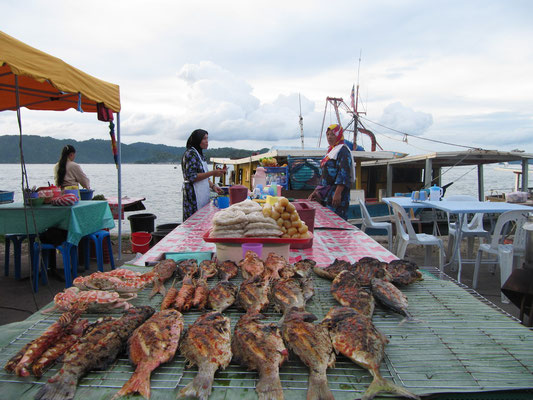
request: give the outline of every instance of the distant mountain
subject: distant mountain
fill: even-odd
[[[94,139],[82,141],[58,139],[33,135],[23,135],[23,156],[26,164],[47,164],[56,163],[64,146],[71,143],[76,149],[76,161],[85,164],[93,163],[97,164],[114,163],[111,147],[110,140]],[[186,147],[175,147],[159,144],[139,142],[131,144],[121,144],[121,151],[122,163],[150,164],[155,163],[179,163]],[[0,137],[0,163],[12,164],[20,162],[19,135],[5,135]],[[265,152],[269,149],[251,150],[238,149],[227,147],[215,149],[209,149],[204,153],[208,159],[212,157],[241,158],[249,156],[256,152]]]

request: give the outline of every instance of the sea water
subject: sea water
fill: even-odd
[[[178,223],[182,221],[182,179],[181,166],[169,164],[122,164],[122,196],[135,197],[143,197],[146,210],[134,212],[126,212],[122,227],[123,232],[130,232],[130,226],[127,216],[137,213],[150,213],[156,215],[155,225],[170,223]],[[117,170],[114,164],[83,164],[82,168],[91,181],[91,187],[94,191],[94,195],[102,194],[107,197],[118,196],[118,185]],[[459,194],[467,194],[477,197],[477,167],[464,166],[450,169],[442,167],[442,187],[448,183],[453,182],[446,190],[446,195]],[[515,174],[509,170],[504,170],[496,164],[484,165],[485,195],[514,191]],[[17,164],[1,164],[1,170],[0,190],[14,191],[16,203],[22,201],[21,180],[21,166]],[[53,184],[53,164],[26,164],[26,170],[30,187],[48,186],[48,183]],[[528,188],[532,186],[533,172],[530,172]]]

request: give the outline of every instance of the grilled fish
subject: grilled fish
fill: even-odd
[[[188,311],[191,307],[194,296],[195,290],[195,285],[192,279],[189,275],[186,275],[182,282],[182,286],[179,291],[173,306],[176,309],[181,312]]]
[[[237,296],[238,288],[236,285],[228,281],[219,281],[209,292],[208,299],[207,303],[209,308],[219,312],[223,312],[232,305],[235,301]]]
[[[359,284],[357,275],[350,271],[346,270],[338,274],[337,276],[333,281],[330,290],[332,295],[341,305],[355,309],[358,312],[366,316],[371,317],[373,314],[375,306],[375,302],[374,298],[368,289],[364,288]]]
[[[351,271],[357,275],[359,284],[363,286],[370,286],[372,278],[377,278],[389,281],[393,278],[387,268],[388,264],[377,259],[370,257],[364,257],[353,264]]]
[[[136,370],[130,378],[117,393],[114,397],[115,398],[129,394],[139,393],[146,398],[150,398],[150,378],[152,371],[156,369],[159,365],[171,361],[176,352],[184,324],[182,314],[178,311],[171,309],[166,309],[155,314],[134,331],[128,342],[130,361],[136,366]]]
[[[211,392],[215,372],[220,368],[225,369],[229,364],[232,358],[231,345],[231,330],[230,319],[224,316],[219,312],[212,312],[201,315],[189,328],[180,346],[181,353],[189,362],[189,366],[198,365],[198,373],[193,381],[180,390],[178,398],[189,397],[197,398],[203,400],[207,400]]]
[[[229,280],[237,276],[239,270],[237,265],[233,262],[229,260],[228,260],[218,264],[217,263],[218,271],[218,275],[221,280]]]
[[[256,386],[256,390],[259,400],[283,400],[283,392],[279,375],[279,367],[288,359],[288,351],[283,342],[278,326],[272,323],[268,324],[263,324],[259,321],[265,317],[257,313],[243,315],[236,324],[231,346],[234,357],[237,362],[251,370],[257,370],[259,373],[259,380]]]
[[[196,260],[194,259],[187,259],[189,260],[184,260],[178,263],[177,265],[177,269],[179,276],[183,279],[187,276],[191,277],[191,278],[195,276],[197,273],[199,268]]]
[[[192,302],[192,306],[200,310],[204,309],[207,303],[209,291],[209,289],[206,278],[203,271],[202,272],[200,278],[196,279],[195,286],[194,296]]]
[[[205,260],[201,262],[199,268],[203,271],[204,275],[205,278],[208,279],[216,275],[218,271],[216,264],[217,263],[212,260]]]
[[[309,378],[307,394],[307,400],[334,400],[334,397],[329,388],[327,378],[326,371],[328,367],[333,367],[335,362],[335,355],[327,327],[323,323],[315,324],[312,322],[318,319],[316,316],[303,310],[294,307],[289,310],[285,316],[282,326],[282,336],[288,348],[297,355],[300,359],[309,369]]]
[[[294,268],[297,274],[301,277],[305,277],[310,276],[310,271],[316,266],[316,262],[310,259],[304,259],[294,263]]]
[[[409,261],[401,259],[403,260],[394,260],[388,263],[387,269],[393,277],[391,281],[394,285],[401,286],[405,286],[420,280],[423,280],[421,272],[419,270],[417,265]]]
[[[259,276],[263,274],[265,269],[263,261],[257,256],[255,252],[251,251],[247,251],[243,260],[240,261],[238,265],[239,265],[243,279],[248,279],[252,277]]]
[[[238,295],[237,296],[238,305],[248,313],[258,313],[265,309],[269,303],[270,283],[268,280],[264,280],[261,276],[254,276],[241,283]]]
[[[371,373],[374,379],[363,395],[362,399],[365,400],[373,399],[378,393],[391,393],[413,399],[419,399],[419,397],[403,388],[398,386],[382,377],[379,371],[379,367],[384,355],[384,350],[388,340],[373,324],[370,318],[363,315],[351,308],[347,307],[333,307],[325,317],[323,322],[329,329],[334,349]]]
[[[306,305],[300,280],[293,278],[289,278],[287,279],[281,279],[273,283],[271,291],[271,298],[276,311],[280,311],[284,314],[292,307],[302,308]]]
[[[333,263],[328,266],[324,268],[321,268],[317,266],[313,266],[313,270],[318,276],[329,280],[333,280],[340,272],[344,270],[348,270],[352,269],[352,265],[347,261],[336,259]]]
[[[35,400],[66,400],[74,397],[78,380],[89,371],[98,368],[104,368],[115,359],[126,341],[136,328],[152,315],[154,311],[150,306],[133,307],[126,311],[120,319],[106,320],[89,329],[80,339],[77,344],[71,347],[65,354],[62,368],[36,393]]]
[[[165,259],[154,266],[151,272],[143,275],[152,274],[155,276],[152,290],[150,294],[150,298],[154,296],[157,293],[159,293],[165,297],[166,291],[164,284],[165,281],[171,278],[176,271],[177,267],[176,262],[171,259]]]
[[[289,265],[287,261],[281,256],[272,252],[268,254],[268,255],[264,263],[264,270],[263,274],[264,278],[273,280],[280,279],[280,271],[284,269],[285,267]]]
[[[408,311],[408,299],[398,288],[391,283],[378,279],[373,279],[371,283],[372,285],[372,292],[375,298],[385,307],[395,312],[404,316],[409,320],[413,319],[411,315]]]
[[[171,286],[165,295],[162,301],[160,306],[160,310],[164,310],[167,309],[172,308],[178,295],[178,290],[175,286],[175,282],[176,280],[175,278],[173,282],[172,282]]]

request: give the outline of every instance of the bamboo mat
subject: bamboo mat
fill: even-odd
[[[439,278],[424,270],[424,280],[402,289],[409,299],[409,309],[417,321],[399,324],[403,317],[377,307],[372,321],[389,339],[381,369],[383,376],[419,395],[455,392],[478,392],[503,391],[533,388],[533,331],[495,309],[488,301],[483,302],[451,280]],[[129,378],[133,370],[125,353],[106,370],[92,372],[82,379],[76,393],[76,398],[110,398]],[[370,374],[344,357],[339,356],[334,368],[328,370],[328,381],[336,399],[352,399],[360,397],[372,380]],[[217,372],[211,399],[254,399],[257,374],[233,363],[226,370]],[[196,368],[186,369],[184,357],[178,354],[172,362],[160,366],[152,375],[152,399],[175,399],[178,390],[192,380],[196,374]],[[0,360],[3,364],[27,342],[38,336],[52,323],[56,321],[59,314],[51,314],[46,317],[35,313],[30,327],[18,333],[9,343],[0,329]],[[308,369],[294,356],[279,370],[286,399],[305,399],[308,379]],[[40,379],[31,378],[23,379],[0,371],[0,391],[10,398],[24,394],[30,398],[41,385],[56,372],[61,364],[57,364]],[[330,282],[315,276],[315,295],[306,308],[321,320],[330,307],[337,305],[329,292]],[[147,304],[159,308],[161,295],[148,300],[149,289],[145,289],[132,304]],[[232,307],[225,313],[231,318],[233,327],[243,312]],[[281,315],[269,308],[264,321],[277,322]],[[186,325],[192,324],[200,314],[195,311],[184,314]],[[211,288],[215,283],[215,279],[208,282]],[[94,320],[98,315],[90,315],[89,319]],[[131,268],[142,271],[146,268]]]

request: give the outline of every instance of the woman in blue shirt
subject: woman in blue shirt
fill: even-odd
[[[321,162],[322,173],[320,185],[312,192],[308,199],[321,202],[341,217],[346,220],[350,201],[350,186],[355,177],[355,173],[351,153],[347,146],[344,143],[343,129],[340,125],[334,124],[329,126],[326,132],[327,140],[329,145],[327,154]]]

